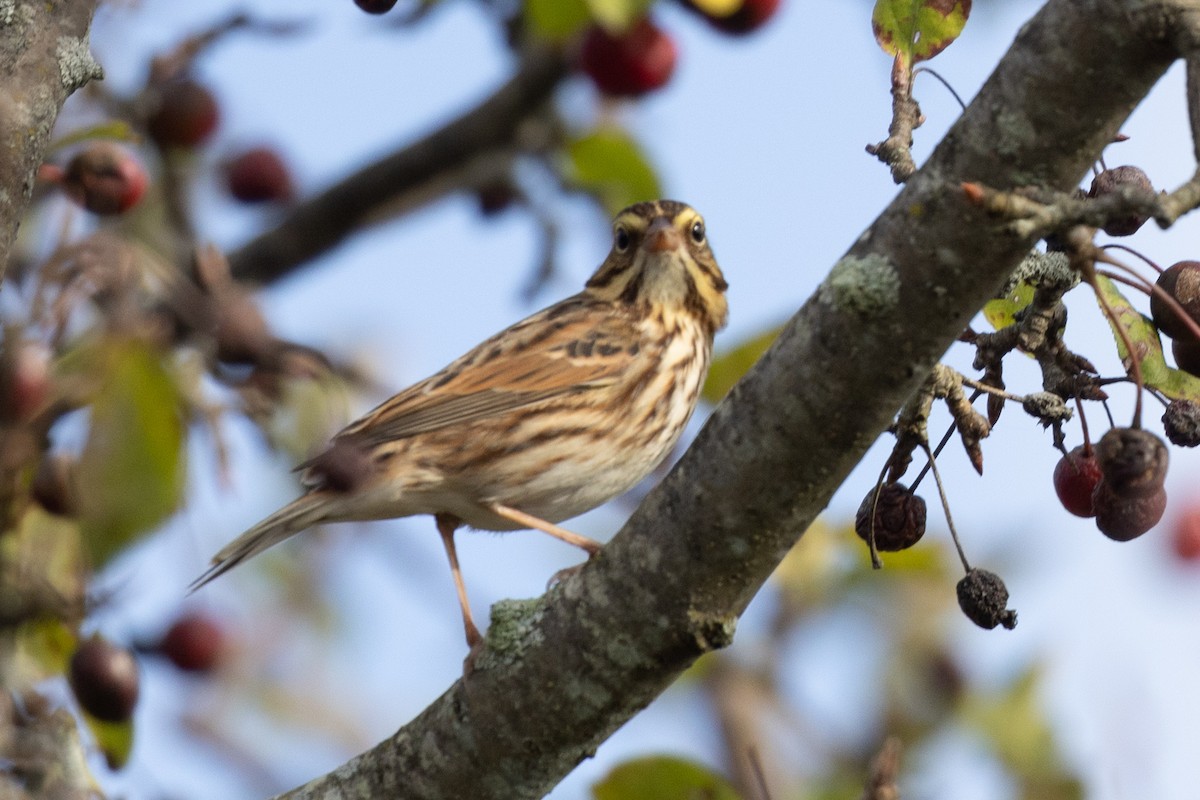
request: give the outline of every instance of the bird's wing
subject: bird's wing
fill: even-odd
[[[449,426],[469,423],[562,395],[590,391],[619,381],[642,346],[634,319],[607,304],[597,304],[581,295],[552,306],[490,338],[434,375],[389,399],[338,434],[371,445]]]

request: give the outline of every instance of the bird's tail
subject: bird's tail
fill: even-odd
[[[302,496],[252,527],[222,549],[213,557],[211,566],[188,587],[191,593],[250,558],[297,533],[329,517],[329,499],[324,492],[317,491]]]

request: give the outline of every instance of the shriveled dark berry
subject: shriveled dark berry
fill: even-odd
[[[1152,493],[1133,496],[1118,492],[1103,479],[1097,487],[1094,499],[1097,528],[1108,538],[1118,541],[1128,541],[1144,534],[1160,521],[1165,511],[1167,500],[1165,489],[1160,487]]]
[[[1093,517],[1095,513],[1093,505],[1093,496],[1095,489],[1101,478],[1101,471],[1093,449],[1080,445],[1070,451],[1058,461],[1053,474],[1053,484],[1057,495],[1064,508],[1072,514],[1082,517]]]
[[[71,659],[68,674],[69,683],[80,705],[87,713],[100,720],[111,722],[121,722],[130,718],[139,696],[139,675],[135,657],[130,651],[94,635],[81,643]]]
[[[1180,261],[1170,266],[1160,274],[1156,282],[1157,287],[1177,301],[1187,316],[1200,323],[1200,261]],[[1150,298],[1150,310],[1155,326],[1166,336],[1179,340],[1195,341],[1196,337],[1180,315],[1155,291]]]
[[[966,616],[979,626],[990,630],[1001,624],[1007,629],[1014,629],[1017,623],[1017,611],[1006,608],[1009,596],[1006,586],[1000,577],[992,572],[972,567],[956,586],[957,597],[960,607]]]
[[[1167,407],[1162,418],[1165,433],[1169,441],[1177,446],[1188,447],[1195,447],[1200,445],[1200,403],[1187,399],[1178,399],[1172,401]]]
[[[1100,172],[1094,179],[1088,193],[1089,198],[1097,198],[1114,192],[1124,187],[1144,190],[1149,193],[1153,193],[1153,186],[1145,172],[1136,166],[1120,166]],[[1123,217],[1109,220],[1103,228],[1104,232],[1112,236],[1128,236],[1136,233],[1149,217],[1141,214],[1130,214]]]
[[[1095,446],[1096,456],[1103,477],[1103,481],[1114,494],[1127,499],[1154,494],[1162,488],[1166,476],[1169,459],[1168,447],[1155,435],[1145,430],[1133,428],[1111,428]]]
[[[926,503],[920,496],[912,494],[903,483],[893,482],[880,487],[876,502],[876,490],[869,491],[857,511],[855,525],[856,534],[866,542],[870,541],[872,522],[872,507],[874,507],[874,533],[876,550],[889,552],[907,549],[921,539],[925,531],[926,519]]]
[[[1195,376],[1200,376],[1200,343],[1176,338],[1172,343],[1172,354],[1178,369]]]

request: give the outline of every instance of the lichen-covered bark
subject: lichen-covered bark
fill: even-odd
[[[538,602],[504,606],[470,672],[395,736],[288,797],[539,798],[621,724],[644,707],[702,653],[729,641],[738,614],[976,310],[996,290],[1034,242],[1016,236],[965,200],[959,182],[975,181],[998,188],[1037,185],[1064,191],[1075,187],[1101,150],[1174,59],[1192,50],[1197,29],[1195,0],[1053,0],[1025,27],[976,100],[887,210],[853,246],[829,280],[801,309],[769,352],[721,404],[685,457],[597,558]]]
[[[39,2],[19,0],[0,0],[0,170],[0,278],[4,276],[19,225],[31,195],[37,167],[42,163],[54,124],[65,99],[88,81],[102,76],[99,65],[91,56],[88,45],[88,31],[97,0],[61,0],[57,2]]]

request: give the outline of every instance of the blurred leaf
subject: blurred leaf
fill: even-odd
[[[59,619],[43,619],[25,623],[17,629],[17,658],[8,665],[5,676],[13,684],[13,688],[24,689],[50,677],[60,676],[66,673],[69,660],[76,647],[78,638],[71,626]]]
[[[65,597],[82,597],[84,589],[84,565],[81,558],[79,525],[77,521],[51,514],[32,503],[23,514],[16,529],[0,536],[0,559],[6,572],[15,571],[15,577],[4,582],[9,584],[21,580],[27,575],[33,575],[49,589]]]
[[[746,341],[720,353],[712,362],[701,395],[706,402],[714,404],[722,400],[732,387],[757,361],[778,336],[783,326],[777,326],[757,335]]]
[[[159,355],[143,342],[128,340],[103,342],[90,350],[90,367],[100,382],[91,406],[88,437],[79,462],[78,483],[84,542],[97,569],[121,550],[166,519],[179,506],[184,480],[183,444],[185,430],[179,393]]]
[[[133,724],[132,719],[121,722],[108,722],[97,719],[86,713],[82,714],[96,741],[97,745],[103,754],[110,769],[117,770],[122,768],[128,761],[133,746]]]
[[[47,151],[47,156],[77,143],[94,139],[108,139],[131,143],[137,143],[141,138],[133,129],[129,123],[123,120],[111,120],[72,132],[52,142]]]
[[[645,157],[639,145],[622,130],[614,127],[597,129],[567,143],[566,152],[568,159],[565,177],[581,188],[597,196],[611,215],[626,207],[634,203],[658,198],[662,194],[656,173]]]
[[[1147,388],[1153,388],[1172,399],[1188,399],[1200,401],[1200,379],[1186,372],[1172,368],[1167,364],[1158,331],[1151,321],[1134,308],[1111,280],[1103,276],[1097,276],[1097,290],[1114,312],[1115,320],[1108,320],[1113,330],[1119,356],[1128,369],[1131,357],[1116,331],[1118,326],[1125,331],[1137,353],[1143,380]]]
[[[963,705],[962,718],[987,740],[997,757],[1026,788],[1035,787],[1047,794],[1032,794],[1028,791],[1022,792],[1023,797],[1036,797],[1040,800],[1076,800],[1082,796],[1082,787],[1077,778],[1065,770],[1053,730],[1045,717],[1040,695],[1040,672],[1036,665],[1024,672],[1009,686],[1001,692],[985,696],[969,693]]]
[[[885,52],[904,59],[909,65],[932,58],[952,43],[963,30],[971,9],[971,0],[877,0],[872,16],[872,25],[875,38]]]
[[[1031,284],[1023,282],[1016,285],[1006,297],[992,299],[984,305],[982,313],[996,331],[1014,324],[1016,314],[1026,308],[1033,300],[1036,291]]]
[[[618,32],[626,30],[635,22],[645,15],[654,0],[585,0],[591,14],[602,26],[611,31]]]
[[[648,756],[625,762],[617,766],[603,779],[592,787],[593,800],[700,800],[739,800],[740,796],[726,779],[704,766],[684,759],[670,756]]]
[[[524,17],[527,23],[536,34],[551,41],[561,41],[569,38],[583,29],[591,20],[587,0],[526,0]]]

